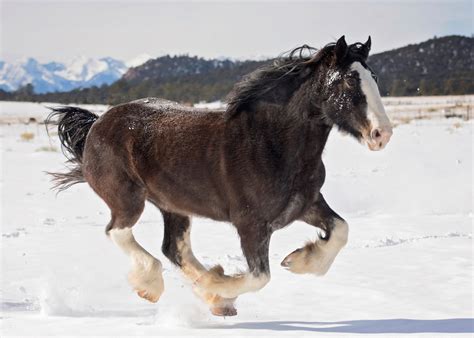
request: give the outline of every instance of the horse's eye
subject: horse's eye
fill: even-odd
[[[346,82],[349,87],[351,87],[351,88],[356,86],[358,81],[357,80],[356,78],[350,77],[346,79]]]
[[[375,73],[371,73],[371,75],[375,82],[378,83],[378,78]]]

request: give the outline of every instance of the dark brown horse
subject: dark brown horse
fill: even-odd
[[[166,100],[147,98],[116,106],[100,117],[80,108],[66,107],[55,109],[48,120],[56,117],[62,144],[75,166],[70,172],[54,174],[58,189],[64,189],[75,183],[86,181],[111,209],[111,220],[106,229],[107,234],[131,257],[133,266],[128,279],[139,296],[153,302],[158,300],[164,289],[160,262],[135,241],[132,230],[144,209],[145,201],[149,201],[162,211],[164,222],[163,254],[181,269],[194,286],[195,290],[209,305],[213,313],[219,315],[235,315],[234,300],[243,293],[258,290],[270,281],[269,244],[272,233],[296,220],[301,220],[324,231],[320,239],[292,252],[281,262],[284,267],[295,273],[325,274],[348,237],[348,224],[329,207],[320,192],[325,179],[325,168],[320,158],[333,125],[367,143],[371,150],[381,150],[391,138],[392,130],[380,98],[375,76],[366,63],[370,47],[370,39],[364,44],[358,43],[348,46],[343,38],[317,51],[305,45],[252,73],[236,86],[230,95],[227,110],[217,111],[193,109]],[[248,265],[248,272],[236,275],[226,275],[220,266],[208,270],[194,257],[190,241],[190,215],[197,215],[231,223],[236,227]]]

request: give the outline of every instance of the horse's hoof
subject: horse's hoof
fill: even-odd
[[[144,290],[138,290],[137,293],[138,296],[149,301],[150,302],[154,303],[158,302],[159,299],[161,295],[153,295]]]
[[[162,276],[161,263],[156,259],[151,267],[135,266],[135,268],[129,273],[128,278],[129,282],[132,287],[137,293],[138,296],[144,299],[153,303],[157,302],[161,296],[164,290],[164,284]]]
[[[234,306],[234,301],[235,303],[236,298],[224,298],[216,294],[209,293],[202,289],[195,287],[193,289],[195,293],[207,303],[209,307],[212,314],[218,316],[233,316],[237,315],[237,311]]]
[[[322,276],[326,274],[334,260],[336,253],[331,253],[331,251],[325,251],[320,248],[317,243],[309,243],[304,247],[296,250],[289,254],[281,263],[282,266],[291,272],[297,274],[312,274],[316,276]]]
[[[287,268],[291,267],[291,264],[300,259],[301,259],[301,256],[303,249],[301,248],[295,250],[286,256],[281,263],[281,266]]]
[[[299,248],[301,249],[297,249],[285,257],[281,263],[281,266],[290,271],[294,273],[301,274],[308,273],[307,254],[303,248]]]
[[[227,307],[214,307],[210,309],[212,314],[216,316],[235,316],[237,315],[237,311],[234,306],[229,306]]]

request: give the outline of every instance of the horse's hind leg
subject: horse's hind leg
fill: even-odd
[[[157,302],[159,299],[164,289],[164,285],[162,277],[162,269],[161,262],[144,249],[134,238],[131,227],[127,226],[123,228],[118,228],[112,227],[109,234],[112,239],[131,259],[132,263],[132,268],[128,276],[129,282],[132,286],[139,296],[151,302]],[[115,224],[125,224],[118,218],[116,218],[117,222],[112,220]]]
[[[88,180],[92,187],[107,204],[111,210],[112,219],[107,227],[106,232],[110,237],[130,258],[132,262],[132,268],[128,277],[130,283],[139,296],[151,302],[157,302],[163,292],[164,286],[162,276],[162,269],[161,262],[144,249],[135,239],[132,232],[132,227],[138,220],[143,211],[146,197],[146,192],[144,188],[130,179],[125,175],[118,177],[115,172],[111,172],[101,180],[94,180],[91,178]]]
[[[201,277],[207,274],[223,274],[222,268],[217,267],[208,271],[195,257],[191,247],[190,234],[191,227],[189,217],[168,212],[161,210],[163,215],[165,232],[163,241],[162,250],[165,255],[173,263],[181,268],[186,278],[190,280],[193,284],[193,291],[208,304],[213,315],[230,316],[238,314],[233,304],[236,298],[225,298],[214,293],[199,287],[199,281]]]

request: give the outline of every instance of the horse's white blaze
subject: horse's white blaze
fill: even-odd
[[[119,246],[130,258],[132,262],[132,269],[129,275],[129,281],[136,290],[144,293],[144,294],[148,300],[156,301],[163,291],[162,266],[160,261],[154,257],[137,242],[134,237],[131,228],[126,228],[122,229],[113,229],[108,232],[113,242]]]
[[[369,70],[362,66],[361,62],[354,62],[351,66],[351,71],[356,71],[359,75],[361,83],[361,87],[362,91],[366,97],[368,107],[367,116],[372,125],[372,129],[378,128],[383,129],[389,129],[391,132],[391,124],[389,119],[385,111],[380,95],[377,84],[373,78]]]

